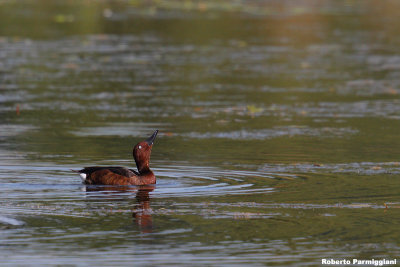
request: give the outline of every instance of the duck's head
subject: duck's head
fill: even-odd
[[[143,141],[138,143],[133,149],[133,156],[135,160],[139,173],[144,173],[150,170],[149,166],[149,162],[151,153],[152,146],[157,135],[158,134],[158,130],[156,130],[150,137]]]

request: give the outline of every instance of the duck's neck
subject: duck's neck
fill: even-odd
[[[149,169],[151,168],[143,168],[145,169],[141,168],[143,169],[138,169],[138,172],[140,176],[144,175],[153,174],[153,172]]]
[[[139,161],[135,159],[135,161],[139,174],[144,174],[148,172],[152,172],[151,171],[149,167],[149,162],[148,160],[144,161]]]
[[[138,173],[139,175],[138,176],[142,183],[145,184],[154,184],[156,181],[154,173],[150,170],[149,165],[149,160],[137,160],[135,157],[136,166],[137,164]]]
[[[137,167],[139,175],[144,175],[148,173],[152,173],[152,171],[150,169],[148,164],[144,164],[140,166],[138,164]]]

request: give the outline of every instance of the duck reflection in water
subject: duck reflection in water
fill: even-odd
[[[110,201],[121,201],[126,200],[126,196],[120,194],[123,193],[136,193],[136,202],[132,210],[132,216],[134,220],[135,224],[137,224],[139,228],[142,233],[148,233],[152,232],[153,228],[152,210],[150,206],[150,193],[155,189],[155,185],[145,185],[136,187],[126,186],[85,186],[86,192],[101,192],[110,197]]]
[[[152,210],[150,206],[150,199],[149,192],[153,191],[155,186],[149,185],[145,186],[141,186],[141,188],[137,191],[136,196],[137,203],[134,210],[132,215],[134,219],[134,220],[139,227],[142,233],[148,233],[152,232],[153,226],[152,214]]]

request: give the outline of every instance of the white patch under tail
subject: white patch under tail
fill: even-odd
[[[87,175],[86,173],[79,173],[80,176],[82,180],[82,182],[85,182]]]

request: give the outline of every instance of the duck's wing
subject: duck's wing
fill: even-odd
[[[114,166],[102,167],[92,166],[90,167],[86,167],[83,169],[78,171],[79,173],[83,173],[89,176],[96,171],[107,170],[119,175],[124,176],[129,178],[133,176],[137,176],[139,174],[135,171],[124,167]]]

